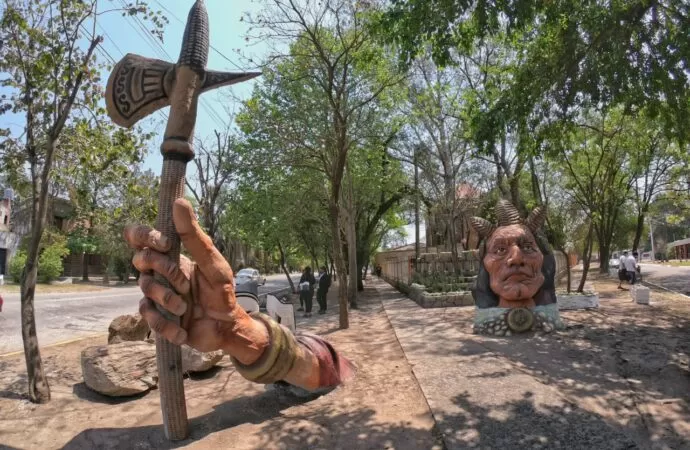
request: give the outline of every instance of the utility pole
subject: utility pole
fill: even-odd
[[[648,218],[650,227],[650,231],[651,251],[652,255],[651,256],[651,260],[655,262],[655,251],[654,244],[653,225],[653,221],[650,216]]]
[[[419,147],[415,146],[414,151],[414,170],[415,206],[415,273],[418,269],[418,263],[420,256],[420,220],[419,215],[420,211],[419,198],[419,178],[418,155],[418,148]]]

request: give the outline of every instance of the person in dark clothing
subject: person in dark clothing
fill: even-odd
[[[304,317],[311,317],[312,303],[313,299],[314,285],[317,283],[310,267],[308,265],[303,272],[299,282],[300,298],[300,307],[297,311],[305,311]]]
[[[324,266],[320,270],[320,275],[318,283],[317,300],[319,307],[318,314],[324,314],[327,309],[327,293],[329,288],[331,284],[331,279]]]

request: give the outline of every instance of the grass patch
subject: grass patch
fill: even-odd
[[[87,284],[71,284],[57,285],[43,284],[39,283],[36,287],[36,293],[59,293],[82,292],[88,292],[101,291],[107,289],[107,287]],[[11,284],[0,285],[0,294],[5,294],[20,293],[20,284],[9,283]]]

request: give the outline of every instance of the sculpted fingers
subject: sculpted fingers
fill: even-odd
[[[190,286],[189,280],[176,264],[168,257],[149,248],[145,248],[136,253],[133,259],[134,266],[141,272],[153,271],[162,275],[170,282],[174,289],[181,294],[185,294],[189,292]]]
[[[208,235],[201,229],[195,216],[191,205],[186,199],[177,199],[173,206],[173,218],[174,224],[184,246],[191,255],[198,267],[207,279],[212,282],[227,283],[231,282],[232,278],[232,270],[227,262],[220,252],[216,249]]]
[[[183,345],[187,340],[187,332],[179,326],[165,319],[156,308],[154,303],[149,298],[142,298],[140,302],[139,311],[154,332],[161,335],[171,342],[177,345]]]
[[[157,230],[144,225],[129,225],[124,230],[124,237],[125,239],[131,247],[138,249],[149,247],[161,252],[165,252],[169,250],[170,243],[167,237]]]
[[[138,283],[144,295],[175,315],[181,316],[187,311],[187,303],[177,294],[171,289],[163,286],[155,281],[154,276],[147,274],[141,274]]]

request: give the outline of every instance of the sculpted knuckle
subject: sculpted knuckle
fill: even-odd
[[[162,333],[165,328],[167,323],[165,318],[161,317],[163,316],[159,316],[152,322],[154,323],[150,324],[151,328],[157,333]]]
[[[173,292],[170,290],[166,290],[164,293],[162,301],[163,301],[163,304],[167,306],[171,304],[174,298]]]
[[[135,228],[134,233],[134,237],[136,241],[140,244],[144,244],[148,241],[149,233],[149,229],[143,226],[139,226]]]
[[[151,291],[153,287],[153,283],[154,281],[152,277],[148,276],[140,276],[139,284],[140,288],[144,294],[148,296],[148,295]]]
[[[148,301],[147,303],[146,299],[142,299],[139,304],[139,313],[144,317],[146,317],[146,313],[148,312]]]

